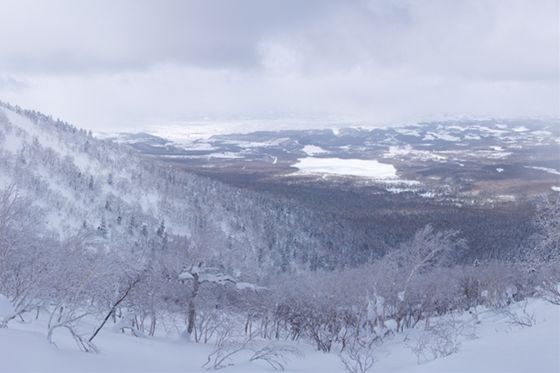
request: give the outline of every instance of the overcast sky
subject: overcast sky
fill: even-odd
[[[323,118],[357,121],[368,125],[458,115],[507,117],[560,116],[559,69],[560,43],[559,0],[408,0],[304,0],[201,0],[197,1],[151,0],[0,0],[0,100],[43,111],[82,127],[104,131],[132,130],[183,123],[202,117],[222,121],[244,118],[313,118],[318,126]]]

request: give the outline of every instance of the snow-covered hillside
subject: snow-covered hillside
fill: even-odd
[[[463,370],[557,370],[558,329],[560,296],[560,246],[559,242],[560,200],[542,198],[528,234],[508,220],[503,223],[519,232],[521,252],[510,249],[511,257],[494,260],[469,250],[470,241],[459,230],[423,223],[403,227],[403,222],[386,213],[371,226],[350,224],[336,214],[322,213],[276,195],[229,186],[138,154],[124,145],[98,139],[67,124],[36,113],[1,104],[0,119],[0,371],[201,371],[205,368],[261,372],[286,366],[296,372],[440,371]],[[465,226],[492,243],[494,227],[470,220]],[[380,164],[388,182],[395,181],[392,166]],[[529,351],[535,361],[528,363],[520,360],[521,351]],[[391,247],[384,239],[393,236]]]
[[[142,157],[125,145],[120,145],[108,140],[98,140],[89,133],[36,112],[26,111],[6,104],[0,106],[0,186],[17,185],[18,193],[29,197],[45,215],[45,220],[51,232],[63,238],[71,236],[82,230],[104,230],[104,242],[108,248],[120,246],[132,236],[137,238],[142,232],[152,234],[163,224],[169,237],[177,236],[176,240],[188,240],[187,246],[204,245],[207,250],[229,247],[227,254],[221,251],[220,256],[228,255],[243,262],[236,270],[248,272],[252,268],[271,266],[277,268],[323,266],[339,253],[326,251],[326,241],[336,242],[338,246],[347,246],[356,240],[365,241],[364,235],[342,221],[322,216],[288,201],[231,187],[193,174],[186,173],[175,167]]]
[[[550,373],[560,371],[560,307],[537,299],[531,299],[525,311],[535,315],[535,324],[528,328],[511,322],[511,317],[486,309],[479,308],[478,320],[472,324],[472,335],[459,336],[458,351],[446,357],[433,360],[426,346],[426,356],[418,360],[412,349],[422,331],[421,327],[407,330],[374,350],[375,362],[370,372],[545,372]],[[34,320],[16,323],[9,329],[0,329],[0,372],[196,372],[204,372],[203,366],[212,350],[212,345],[197,344],[163,337],[139,338],[105,330],[98,340],[99,354],[86,354],[76,350],[70,336],[61,331],[57,338],[57,346],[48,344],[40,328],[45,326],[43,322]],[[312,346],[302,343],[288,343],[302,352],[302,356],[295,356],[287,359],[286,372],[333,373],[346,372],[337,353],[325,353],[314,351]],[[269,372],[274,370],[264,361],[248,362],[246,354],[237,354],[229,362],[234,365],[223,368],[223,372]],[[514,304],[508,309],[521,315],[522,304]],[[467,313],[459,317],[468,323],[474,316]]]

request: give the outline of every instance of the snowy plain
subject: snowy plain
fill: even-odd
[[[560,372],[560,307],[539,299],[530,299],[526,311],[534,315],[536,323],[531,327],[523,327],[513,323],[505,313],[478,307],[475,318],[471,312],[457,316],[466,322],[475,320],[473,334],[461,338],[458,352],[451,355],[433,360],[429,356],[418,362],[417,357],[409,348],[422,328],[410,329],[389,338],[374,351],[375,363],[369,372]],[[56,346],[48,343],[45,336],[46,322],[28,315],[25,322],[12,321],[7,328],[0,329],[0,372],[206,372],[202,367],[213,347],[164,336],[139,338],[112,331],[110,325],[103,330],[96,341],[100,353],[85,353],[77,350],[70,337],[61,330],[54,338]],[[297,347],[304,356],[290,358],[286,366],[286,372],[313,372],[336,373],[345,371],[338,354],[317,352],[310,345],[302,343],[281,342]],[[241,354],[233,359],[234,365],[219,370],[225,372],[272,372],[272,368],[263,361],[249,363],[247,357]],[[520,314],[522,307],[522,302],[510,306],[508,310]]]
[[[368,177],[376,179],[392,179],[397,177],[397,170],[393,165],[379,162],[375,160],[348,159],[334,158],[324,158],[306,157],[298,160],[293,166],[302,171],[313,173],[323,173],[343,175]]]

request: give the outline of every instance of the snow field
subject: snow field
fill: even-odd
[[[459,338],[458,352],[433,360],[428,351],[418,364],[416,355],[411,351],[411,347],[422,333],[423,324],[386,339],[384,343],[375,347],[373,353],[376,360],[370,372],[560,372],[560,307],[539,299],[531,299],[527,304],[526,312],[534,315],[535,324],[531,327],[525,327],[512,323],[508,314],[478,307],[475,314],[466,312],[456,316],[457,320],[474,327],[474,336],[470,331]],[[114,332],[108,325],[95,341],[101,352],[97,354],[79,352],[69,334],[62,330],[57,331],[54,338],[56,346],[48,343],[45,336],[46,322],[43,317],[36,321],[32,315],[25,315],[26,322],[12,321],[8,328],[0,329],[0,372],[205,372],[203,365],[214,346],[184,341],[176,337],[139,338]],[[316,352],[309,344],[281,341],[280,343],[295,347],[303,353],[303,357],[292,357],[287,360],[286,372],[344,372],[344,368],[337,354]],[[273,368],[263,361],[249,362],[247,353],[240,353],[231,360],[232,365],[220,370],[224,372],[272,372]],[[518,314],[522,314],[523,302],[510,305],[508,310]],[[91,319],[84,330],[95,325]],[[433,318],[430,323],[438,323]]]

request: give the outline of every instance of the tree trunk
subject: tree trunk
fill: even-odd
[[[125,299],[133,287],[138,283],[139,279],[140,278],[138,278],[131,283],[130,283],[121,297],[115,302],[106,316],[103,321],[93,334],[87,341],[91,343],[92,341],[103,327],[110,317],[115,313],[117,308],[121,302]]]
[[[195,326],[196,314],[196,307],[195,300],[198,294],[200,285],[199,280],[199,276],[196,272],[193,276],[193,286],[191,296],[189,300],[188,307],[187,330],[188,335],[191,336]]]
[[[150,336],[154,336],[156,329],[156,316],[154,311],[151,316],[151,321],[149,333]]]

